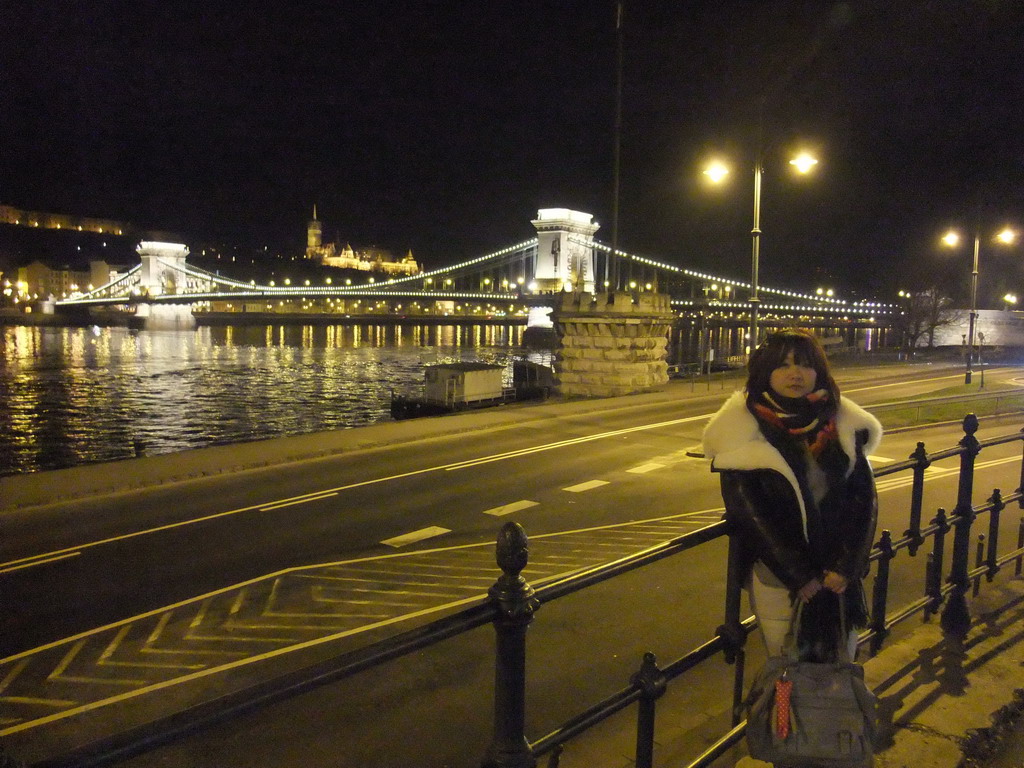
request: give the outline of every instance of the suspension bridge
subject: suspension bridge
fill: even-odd
[[[744,326],[750,311],[751,284],[738,278],[690,269],[650,257],[614,248],[593,238],[598,227],[590,215],[566,209],[543,209],[533,223],[538,236],[441,268],[408,276],[367,277],[359,283],[347,278],[342,285],[305,280],[298,284],[257,284],[206,271],[188,263],[189,248],[184,244],[142,241],[137,248],[141,262],[100,287],[53,302],[57,308],[81,307],[135,314],[142,318],[218,315],[297,315],[330,319],[389,318],[462,318],[524,322],[538,315],[530,309],[544,306],[554,292],[573,291],[592,293],[604,291],[657,292],[669,295],[671,307],[683,322],[698,322],[703,326]],[[877,302],[848,302],[836,296],[761,285],[759,307],[763,324],[810,324],[825,328],[849,326],[883,328],[888,324],[895,307]]]

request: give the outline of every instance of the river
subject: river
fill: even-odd
[[[137,452],[154,455],[209,446],[326,430],[352,428],[390,420],[390,391],[418,394],[425,365],[457,361],[478,361],[504,365],[510,386],[512,361],[521,358],[550,365],[550,351],[525,351],[521,346],[523,326],[243,325],[237,326],[202,326],[192,330],[148,331],[114,327],[66,327],[2,326],[0,332],[0,475],[40,471],[134,456]]]

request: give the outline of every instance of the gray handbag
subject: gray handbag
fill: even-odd
[[[821,766],[825,768],[848,768],[871,765],[877,725],[877,703],[874,695],[865,685],[862,666],[851,661],[845,641],[839,651],[840,659],[833,663],[799,661],[796,647],[796,639],[802,604],[794,612],[794,616],[782,655],[770,658],[753,683],[746,701],[747,713],[746,739],[750,756],[760,760],[786,766]],[[844,622],[841,637],[846,636]],[[840,616],[846,614],[841,605]]]

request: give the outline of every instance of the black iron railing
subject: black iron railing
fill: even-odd
[[[502,573],[483,601],[455,614],[313,666],[266,681],[44,763],[37,768],[103,766],[149,750],[201,728],[302,693],[492,623],[496,632],[494,733],[491,744],[481,761],[484,768],[531,768],[546,755],[549,768],[556,768],[564,746],[590,727],[637,703],[636,768],[652,768],[657,701],[672,681],[720,654],[733,665],[732,728],[690,763],[689,768],[707,766],[741,739],[746,725],[742,718],[746,637],[757,627],[753,617],[741,617],[741,592],[737,564],[738,549],[730,541],[723,622],[706,641],[661,668],[648,652],[628,684],[532,743],[526,737],[526,632],[539,606],[728,535],[727,523],[719,522],[628,556],[557,579],[534,589],[520,575],[528,560],[528,540],[517,523],[505,523],[497,542],[497,561]],[[870,555],[876,566],[871,599],[874,619],[859,639],[877,654],[893,626],[916,614],[941,614],[941,627],[950,634],[964,634],[970,623],[966,592],[992,579],[1006,565],[1015,560],[1015,573],[1020,576],[1024,559],[1024,518],[1019,527],[1015,549],[999,553],[999,519],[1009,502],[1024,508],[1020,486],[1006,497],[997,488],[983,505],[972,507],[975,459],[985,448],[1024,440],[1024,431],[983,441],[976,440],[978,421],[973,414],[964,419],[964,438],[953,448],[929,454],[921,442],[908,460],[875,471],[876,478],[908,471],[913,473],[909,526],[896,541],[886,529]],[[934,519],[922,526],[925,470],[936,460],[960,456],[958,500],[951,516],[939,509]],[[890,612],[888,607],[890,563],[902,552],[914,557],[931,538],[932,546],[926,557],[923,597]],[[988,532],[978,538],[973,567],[970,561],[972,524],[983,514],[989,514]],[[950,532],[954,536],[947,564],[945,543]],[[1020,472],[1024,486],[1024,459]]]

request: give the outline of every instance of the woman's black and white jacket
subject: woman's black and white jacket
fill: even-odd
[[[703,434],[704,455],[712,461],[712,470],[720,473],[727,518],[741,545],[741,578],[745,581],[754,562],[760,559],[790,590],[796,590],[826,570],[837,572],[857,581],[866,573],[868,555],[873,542],[877,518],[877,499],[873,477],[865,456],[876,449],[883,430],[876,418],[859,406],[844,398],[840,400],[836,420],[839,443],[848,459],[846,491],[838,503],[842,530],[829,532],[836,544],[829,556],[830,562],[816,562],[807,540],[808,513],[794,472],[777,449],[764,437],[754,416],[747,408],[745,392],[736,392],[711,419]]]

